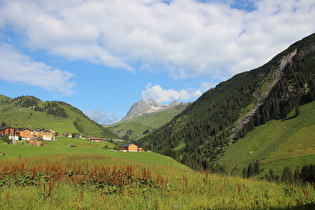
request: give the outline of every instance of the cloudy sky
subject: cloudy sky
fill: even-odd
[[[194,101],[203,93],[220,82],[228,79],[234,75],[260,66],[293,43],[315,32],[315,0],[147,0],[22,0],[0,0],[0,93],[12,98],[23,95],[33,95],[44,101],[53,100],[64,101],[80,109],[97,122],[105,124],[109,124],[124,117],[132,104],[144,97],[152,98],[162,105],[176,100],[183,101]]]

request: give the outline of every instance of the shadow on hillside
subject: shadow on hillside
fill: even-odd
[[[294,116],[283,119],[280,121],[282,122],[293,119],[297,117],[295,114]]]
[[[286,209],[291,210],[298,210],[302,209],[303,210],[303,209],[308,210],[314,210],[315,208],[315,203],[310,204],[302,205],[301,205],[290,208],[269,208],[272,210],[282,210]]]

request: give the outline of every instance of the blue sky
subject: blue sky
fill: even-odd
[[[105,124],[110,124],[123,118],[133,103],[139,101],[143,97],[150,97],[162,105],[176,100],[183,101],[194,101],[203,93],[220,82],[229,79],[234,75],[260,66],[294,42],[315,32],[315,0],[207,0],[203,1],[185,0],[160,1],[156,0],[66,0],[49,1],[45,0],[0,0],[0,93],[12,98],[23,95],[33,95],[44,101],[51,100],[64,101],[80,109],[93,120]]]

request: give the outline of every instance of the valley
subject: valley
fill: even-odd
[[[55,141],[42,141],[41,146],[33,146],[26,140],[8,142],[5,133],[0,138],[0,206],[5,208],[50,209],[124,209],[127,205],[129,209],[288,209],[312,209],[315,205],[315,131],[315,33],[293,44],[260,67],[249,71],[238,74],[203,93],[196,101],[189,103],[181,103],[175,101],[167,105],[160,105],[152,99],[144,98],[132,105],[124,119],[112,125],[102,125],[92,120],[76,107],[61,101],[44,101],[33,96],[20,96],[13,99],[0,94],[0,122],[5,126],[33,129],[42,128],[54,130],[63,135],[55,137]],[[119,145],[135,143],[146,152],[120,152]],[[85,138],[72,138],[73,133]],[[92,137],[98,141],[88,141]],[[71,138],[65,138],[67,132]]]

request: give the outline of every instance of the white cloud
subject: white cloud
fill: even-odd
[[[75,0],[69,1],[11,0],[3,2],[0,11],[0,28],[7,26],[26,37],[28,46],[37,49],[44,49],[52,54],[65,57],[69,59],[82,59],[117,68],[123,68],[134,72],[134,65],[140,61],[144,68],[150,69],[159,67],[163,70],[167,70],[172,77],[177,78],[205,75],[210,75],[216,78],[225,79],[236,73],[260,66],[293,42],[313,32],[315,27],[315,5],[313,0],[266,0],[254,1],[256,9],[250,12],[233,8],[228,4],[235,1],[206,1],[207,3],[191,0],[175,0],[167,4],[157,0],[141,0],[83,1]]]
[[[158,103],[169,102],[176,100],[185,101],[198,97],[202,94],[200,90],[188,89],[184,89],[177,91],[178,90],[169,89],[167,90],[158,85],[154,85],[154,87],[150,82],[146,87],[144,91],[142,91],[142,97],[145,98],[150,98],[154,100]]]
[[[112,124],[120,120],[117,115],[119,115],[120,114],[112,113],[103,113],[103,111],[99,108],[95,110],[87,110],[83,113],[91,119],[100,124]]]
[[[74,94],[72,89],[75,84],[69,81],[74,75],[69,72],[54,68],[43,63],[32,61],[29,57],[24,55],[12,46],[0,42],[0,70],[1,80],[18,83],[18,82],[40,87],[46,90],[59,92],[66,95]]]

